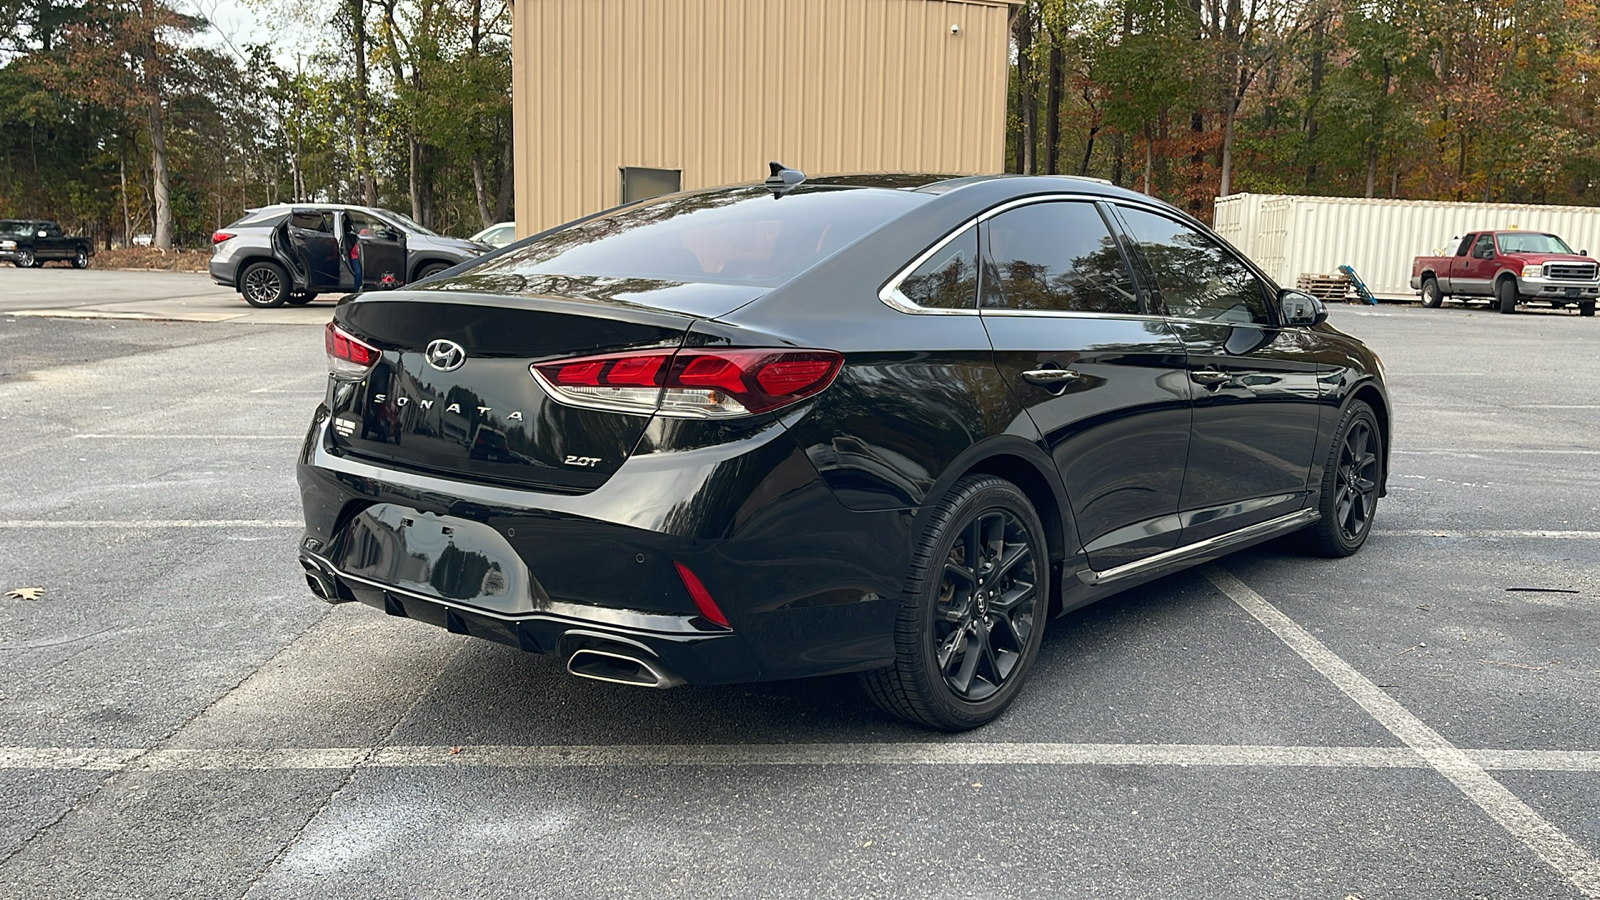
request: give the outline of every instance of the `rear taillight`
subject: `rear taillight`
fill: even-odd
[[[236,235],[223,231],[215,231],[212,236],[213,245],[219,244],[232,238]]]
[[[344,380],[357,380],[366,376],[381,355],[379,351],[345,332],[331,322],[325,326],[325,349],[330,373],[334,378]]]
[[[842,355],[834,351],[769,348],[655,350],[577,358],[531,365],[534,378],[558,401],[571,405],[622,412],[696,418],[721,418],[751,415],[778,409],[819,393],[831,383],[842,364]]]

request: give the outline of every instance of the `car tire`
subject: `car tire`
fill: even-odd
[[[1440,308],[1443,298],[1440,293],[1437,281],[1432,276],[1423,280],[1421,287],[1421,305],[1426,308]]]
[[[1579,301],[1578,308],[1578,312],[1580,316],[1587,317],[1591,317],[1595,315],[1596,301],[1592,300]]]
[[[17,250],[17,257],[14,261],[14,265],[19,268],[28,268],[37,266],[38,262],[32,250]]]
[[[273,308],[282,306],[290,295],[288,275],[280,266],[270,262],[254,262],[245,267],[239,275],[238,282],[241,295],[250,306],[258,308]]]
[[[1043,527],[1030,501],[1015,485],[993,476],[964,476],[928,514],[927,524],[913,549],[895,626],[896,663],[860,676],[864,689],[883,710],[933,729],[954,732],[980,727],[998,717],[1016,697],[1038,655],[1049,609],[1050,567]]]
[[[1369,535],[1383,478],[1384,459],[1383,436],[1371,406],[1357,399],[1345,411],[1324,469],[1317,506],[1321,519],[1301,532],[1305,549],[1314,555],[1332,558],[1349,556],[1361,548]]]
[[[289,295],[286,301],[290,306],[302,306],[314,301],[319,294],[306,292],[294,292]]]
[[[1499,312],[1509,315],[1515,311],[1517,296],[1516,282],[1509,278],[1504,278],[1496,283],[1495,290]]]
[[[423,280],[446,269],[450,268],[450,264],[440,263],[429,263],[420,267],[413,282]]]
[[[89,261],[89,256],[87,251],[84,247],[79,247],[71,261],[74,268],[82,269],[87,268]]]

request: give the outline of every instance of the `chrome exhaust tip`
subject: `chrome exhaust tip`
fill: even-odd
[[[329,574],[310,561],[303,559],[299,561],[305,570],[308,587],[315,596],[330,604],[336,604],[348,601],[340,595],[337,585]]]
[[[684,683],[684,679],[669,672],[657,662],[640,656],[590,648],[576,650],[568,659],[567,670],[572,675],[605,682],[658,689],[667,689]]]

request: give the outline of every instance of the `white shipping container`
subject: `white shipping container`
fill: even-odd
[[[1412,259],[1422,255],[1443,255],[1453,251],[1449,240],[1471,231],[1511,229],[1555,233],[1574,248],[1600,252],[1600,208],[1589,207],[1390,200],[1279,195],[1240,194],[1216,200],[1215,230],[1269,273],[1280,285],[1293,286],[1299,276],[1336,274],[1339,264],[1351,265],[1376,296],[1407,299],[1416,295],[1409,285]]]

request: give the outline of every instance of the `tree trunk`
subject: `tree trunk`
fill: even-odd
[[[481,153],[473,153],[471,160],[471,168],[473,179],[475,199],[483,228],[487,228],[498,220],[493,219],[488,205],[485,182],[483,158]]]
[[[1325,41],[1327,17],[1325,13],[1317,18],[1313,24],[1311,33],[1312,53],[1310,61],[1309,88],[1306,103],[1305,128],[1305,152],[1306,156],[1305,185],[1309,192],[1317,182],[1317,167],[1316,144],[1319,127],[1316,113],[1322,90],[1326,57]]]
[[[1375,197],[1375,192],[1378,158],[1378,149],[1376,141],[1368,141],[1367,172],[1364,197],[1371,199]]]
[[[1114,185],[1122,186],[1125,174],[1125,136],[1120,129],[1113,133],[1112,140],[1113,152],[1111,180]]]
[[[1226,197],[1230,195],[1232,171],[1232,147],[1234,136],[1236,115],[1239,103],[1231,94],[1227,102],[1221,151],[1220,175],[1218,197]]]
[[[1153,196],[1153,139],[1151,125],[1148,119],[1144,121],[1144,149],[1143,191],[1146,195]]]
[[[1036,152],[1037,136],[1037,102],[1034,90],[1034,79],[1031,55],[1033,43],[1034,27],[1031,2],[1024,4],[1018,17],[1018,63],[1019,103],[1022,120],[1022,134],[1016,153],[1018,173],[1037,174]]]
[[[1052,175],[1058,174],[1060,112],[1063,96],[1063,63],[1061,49],[1054,36],[1052,36],[1048,62],[1048,79],[1046,105],[1045,138],[1045,174]]]
[[[1079,176],[1087,176],[1093,153],[1095,140],[1100,127],[1098,124],[1091,125],[1086,138],[1084,154],[1079,169]]]
[[[408,137],[409,157],[408,174],[412,217],[425,227],[431,227],[425,207],[422,170],[423,163],[423,148],[417,135],[413,133]]]
[[[514,197],[514,135],[508,134],[505,140],[499,183],[499,189],[494,216],[494,222],[506,221],[511,218],[511,210]]]
[[[125,151],[119,154],[119,173],[121,209],[123,218],[123,228],[122,241],[124,247],[131,246],[131,236],[132,228],[127,196],[127,185],[125,169]]]
[[[1202,137],[1204,133],[1204,112],[1197,110],[1191,114],[1190,126],[1192,145],[1192,151],[1190,157],[1190,179],[1191,185],[1190,196],[1187,204],[1189,213],[1198,217],[1203,207],[1200,197],[1204,170],[1204,150]]]
[[[173,227],[170,203],[170,182],[166,158],[164,110],[162,105],[160,68],[156,48],[155,13],[153,0],[143,0],[141,11],[143,18],[143,75],[150,132],[153,195],[155,210],[153,245],[161,250],[172,248]]]
[[[376,206],[378,198],[376,180],[368,150],[366,129],[369,105],[369,79],[366,60],[366,37],[364,23],[364,12],[365,0],[345,0],[350,13],[355,82],[355,101],[351,116],[355,150],[355,159],[364,205]]]

